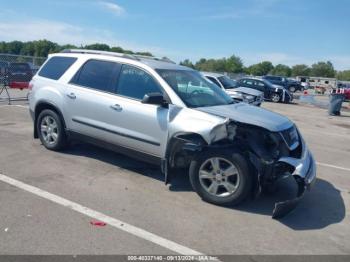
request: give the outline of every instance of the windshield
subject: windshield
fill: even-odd
[[[218,77],[219,81],[221,82],[225,89],[229,89],[237,87],[237,82],[234,80],[233,80],[226,76],[220,76],[222,77]]]
[[[273,84],[269,81],[265,79],[261,79],[261,81],[265,83],[268,87],[273,88],[274,88]]]
[[[229,96],[220,88],[214,84],[210,82],[197,71],[183,70],[174,70],[158,69],[156,70],[159,74],[172,88],[187,106],[191,108],[200,107],[223,105],[232,104],[234,100]]]

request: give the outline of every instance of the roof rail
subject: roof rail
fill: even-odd
[[[166,57],[158,57],[143,55],[138,55],[137,54],[133,55],[133,56],[140,59],[146,59],[159,61],[164,62],[175,64],[176,64],[175,62]]]
[[[147,59],[165,62],[176,64],[175,62],[165,57],[161,58],[157,57],[142,55],[132,54],[128,54],[115,52],[103,51],[98,50],[80,49],[65,49],[60,52],[62,53],[71,53],[90,54],[105,55],[110,56],[121,57],[139,61],[142,59]]]
[[[135,60],[140,60],[138,59],[132,55],[127,54],[123,53],[112,52],[106,51],[95,50],[83,49],[65,49],[60,52],[62,53],[73,53],[88,54],[92,54],[103,55],[119,57],[127,58]]]

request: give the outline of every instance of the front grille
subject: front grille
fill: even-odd
[[[283,139],[287,145],[290,150],[294,150],[299,144],[299,140],[298,133],[295,127],[296,126],[292,126],[292,127],[281,132],[281,135]]]

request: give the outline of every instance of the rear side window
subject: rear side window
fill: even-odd
[[[119,73],[121,66],[120,64],[114,62],[95,60],[88,60],[78,72],[71,82],[72,83],[82,86],[107,92],[114,93],[115,91],[115,81]]]
[[[250,86],[253,86],[254,82],[255,81],[251,80],[247,79],[248,80],[243,80],[243,83]]]
[[[77,59],[78,58],[70,57],[62,57],[56,56],[51,58],[50,58],[44,66],[39,72],[38,75],[47,78],[55,80],[58,80],[67,70]]]
[[[117,93],[124,96],[136,99],[143,99],[144,95],[150,93],[162,93],[161,89],[158,84],[153,78],[153,77],[144,71],[135,67],[127,65],[123,65],[119,78]]]

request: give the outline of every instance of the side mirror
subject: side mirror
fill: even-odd
[[[158,105],[164,106],[168,104],[164,98],[163,94],[159,93],[147,93],[149,94],[145,94],[141,102],[145,104],[149,104]]]

